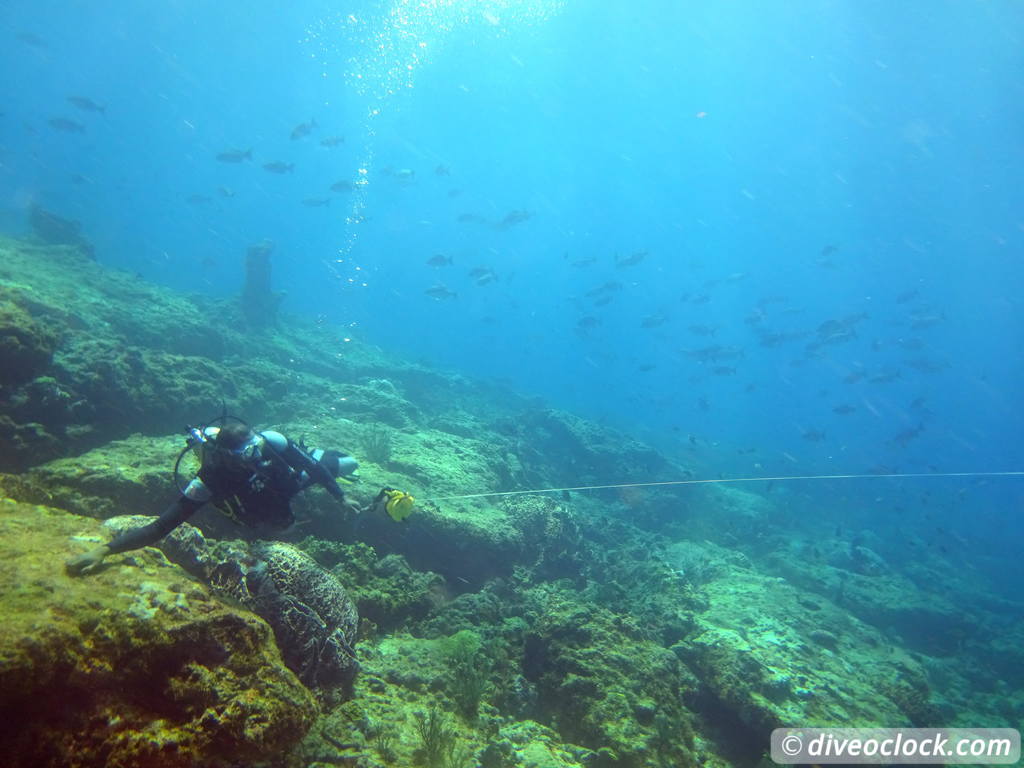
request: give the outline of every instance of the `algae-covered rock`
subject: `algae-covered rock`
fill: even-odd
[[[56,341],[54,333],[45,325],[33,319],[30,314],[17,304],[9,300],[0,299],[0,386],[7,386],[28,381],[43,373],[50,364]]]
[[[50,461],[27,472],[19,480],[18,499],[51,505],[85,516],[103,519],[126,514],[158,514],[179,492],[174,486],[172,472],[176,456],[183,442],[174,437],[153,438],[134,435],[123,440],[116,440],[78,456]]]
[[[907,681],[924,679],[919,665],[911,656],[894,647],[888,647],[884,636],[821,597],[811,598],[779,578],[767,577],[736,564],[703,587],[708,597],[708,609],[695,617],[696,626],[687,639],[672,648],[695,672],[707,694],[715,700],[720,710],[734,719],[737,738],[757,745],[767,738],[772,728],[798,723],[823,726],[834,722],[867,726],[879,723],[910,725],[912,720],[892,692],[905,686]]]
[[[877,555],[865,554],[865,547],[851,547],[845,543],[830,555],[828,564],[811,559],[795,557],[785,550],[765,560],[771,568],[794,584],[835,602],[864,622],[888,633],[907,647],[929,655],[952,657],[962,651],[965,643],[979,634],[980,621],[977,613],[963,609],[939,590],[924,591],[904,576],[880,565]]]
[[[579,768],[593,762],[596,753],[585,748],[560,743],[557,734],[541,724],[528,720],[514,722],[500,729],[498,736],[481,755],[480,761],[484,768]]]
[[[224,766],[279,757],[303,737],[317,712],[313,696],[283,664],[268,624],[247,611],[226,605],[152,549],[137,551],[82,579],[66,576],[62,561],[105,539],[96,522],[51,509],[5,500],[0,501],[0,606],[4,619],[0,627],[0,706],[5,764],[15,766],[69,765]]]
[[[634,767],[667,764],[678,766],[693,765],[693,721],[682,699],[696,684],[671,651],[643,639],[630,623],[595,605],[573,599],[563,592],[540,588],[536,589],[533,628],[526,636],[522,664],[524,677],[538,687],[538,714],[555,726],[563,739],[605,752],[608,765]]]
[[[525,464],[537,463],[545,465],[543,473],[560,484],[581,485],[587,483],[608,483],[611,478],[638,477],[654,479],[657,473],[672,469],[671,464],[660,454],[651,448],[618,432],[572,414],[551,409],[529,411],[514,422],[506,422],[503,427],[505,432],[516,437],[520,448],[519,459]]]

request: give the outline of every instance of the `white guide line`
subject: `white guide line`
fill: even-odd
[[[498,492],[493,492],[435,497],[424,500],[434,502],[489,497],[498,497],[589,490],[670,486],[781,481],[795,481],[865,479],[962,478],[1007,477],[1024,477],[1024,471],[999,471],[992,472],[899,473],[887,474],[855,474],[768,476],[710,479],[688,479],[684,480],[596,485],[551,488]]]

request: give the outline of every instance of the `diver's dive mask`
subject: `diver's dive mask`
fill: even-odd
[[[244,463],[248,463],[262,458],[262,446],[264,439],[259,434],[254,434],[252,437],[240,446],[229,451],[231,455],[237,458]]]
[[[227,448],[217,442],[221,430],[217,427],[189,427],[187,431],[187,448],[191,448],[199,459],[204,462],[212,460],[232,464],[249,464],[260,461],[263,457],[262,450],[264,439],[259,433],[254,433],[240,445],[234,448]]]

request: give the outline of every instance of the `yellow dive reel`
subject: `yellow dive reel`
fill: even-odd
[[[386,512],[394,521],[399,522],[407,518],[412,514],[415,500],[413,496],[407,493],[391,488],[383,488],[380,492],[375,500],[375,504],[383,503]]]

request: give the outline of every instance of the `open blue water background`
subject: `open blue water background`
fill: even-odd
[[[224,2],[70,2],[10,0],[1,7],[0,229],[24,234],[30,202],[81,221],[102,262],[177,289],[226,296],[239,293],[245,249],[265,237],[275,242],[274,276],[289,313],[319,316],[337,330],[337,353],[348,343],[371,343],[472,376],[500,378],[553,404],[618,426],[691,463],[701,476],[781,474],[999,471],[1024,469],[1021,383],[1024,379],[1024,9],[1016,2],[579,2]],[[1020,550],[1021,479],[972,479],[837,484],[805,504],[842,503],[883,520],[956,531],[973,557]],[[252,148],[252,160],[231,165],[215,159],[224,150]],[[83,95],[106,107],[104,114],[82,112],[66,99]],[[55,116],[81,123],[84,134],[53,130]],[[290,139],[294,127],[315,118],[317,126],[307,138]],[[294,164],[294,173],[272,174],[260,166],[276,161]],[[524,222],[499,225],[514,210],[530,214]],[[442,286],[457,296],[441,300],[424,292]],[[438,254],[452,257],[450,266],[427,265]],[[352,191],[330,192],[343,179],[356,184]],[[345,137],[336,148],[319,144],[329,136]]]

